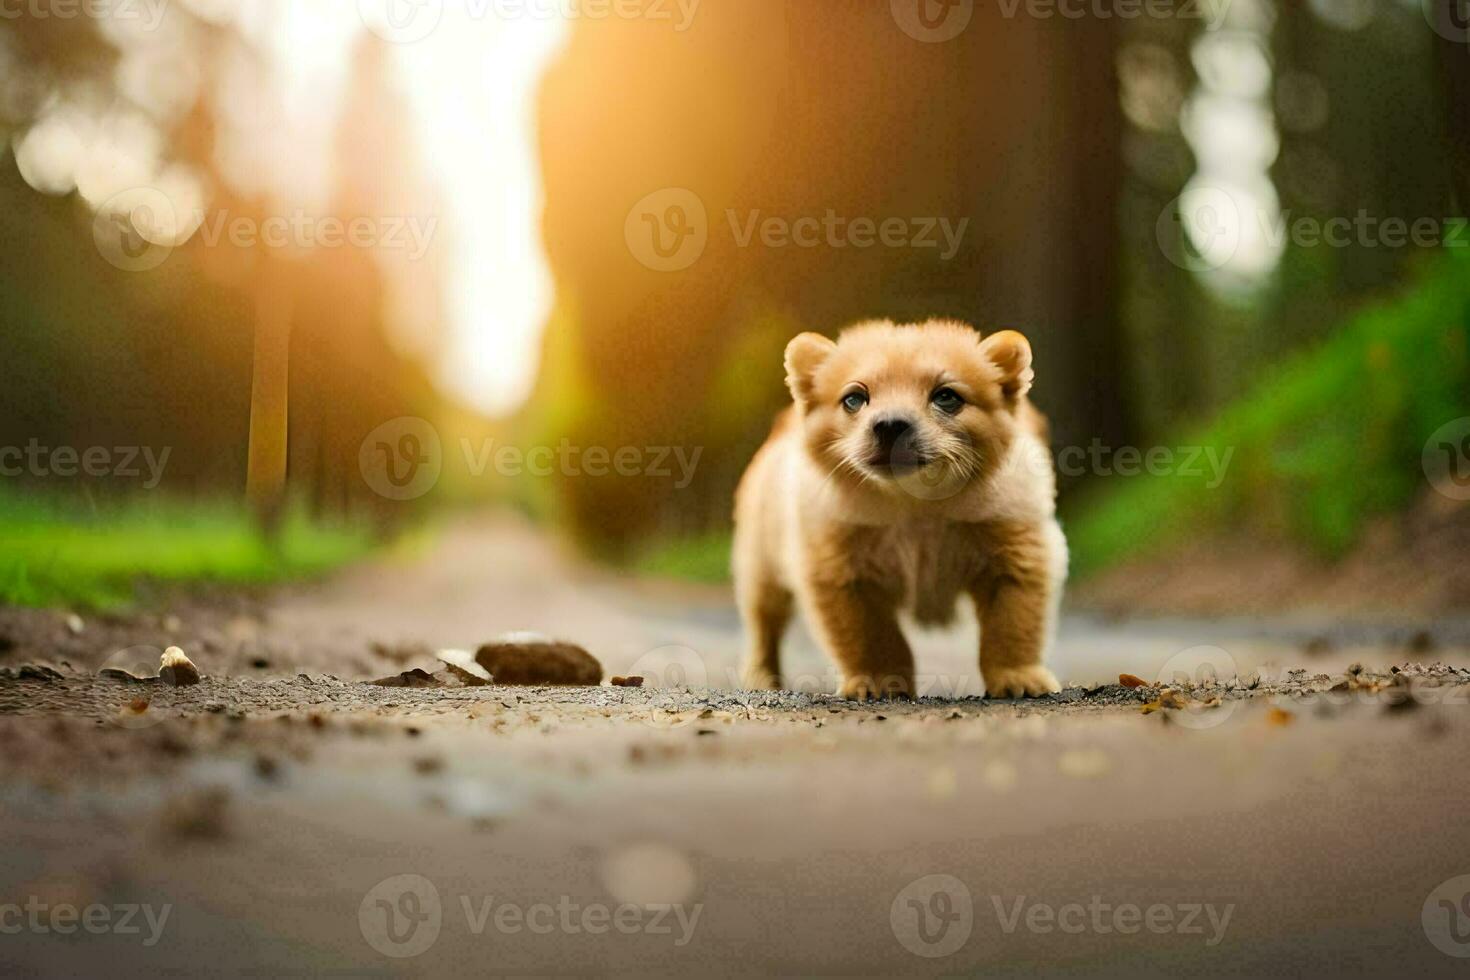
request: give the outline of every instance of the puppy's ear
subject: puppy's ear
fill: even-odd
[[[1032,368],[1032,351],[1028,340],[1019,331],[1005,330],[986,337],[980,345],[981,351],[1000,370],[1000,381],[1003,391],[1008,398],[1015,399],[1028,393],[1034,380],[1034,372]]]
[[[796,402],[805,410],[814,394],[814,373],[835,349],[837,344],[820,334],[805,332],[792,339],[785,350],[786,382]]]

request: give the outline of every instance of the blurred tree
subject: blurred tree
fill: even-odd
[[[725,524],[734,483],[785,398],[780,350],[800,328],[833,332],[858,319],[953,317],[987,330],[1013,326],[1031,335],[1039,361],[1037,395],[1062,440],[1128,442],[1132,431],[1129,361],[1118,327],[1119,126],[1112,25],[1100,19],[1046,20],[978,4],[960,35],[940,43],[903,19],[903,4],[742,0],[702,4],[692,29],[679,34],[666,22],[635,18],[577,22],[567,51],[546,80],[540,111],[546,179],[546,239],[560,294],[534,416],[558,421],[538,438],[604,446],[664,444],[705,450],[695,481],[685,489],[651,477],[559,480],[560,511],[583,538],[617,551],[653,531]],[[629,236],[631,210],[649,200],[655,220],[687,190],[696,198],[708,244],[688,269],[655,271]],[[859,247],[849,232],[857,219],[902,222],[905,237],[928,238],[938,247]],[[809,244],[766,245],[761,227],[773,218],[789,229],[802,219],[823,225]]]
[[[44,123],[68,138],[51,156],[31,154],[61,175],[25,174],[17,157],[0,158],[0,237],[12,244],[0,269],[0,343],[10,361],[26,365],[0,391],[0,436],[6,444],[139,445],[171,448],[165,488],[246,498],[267,530],[275,527],[287,496],[303,495],[322,512],[366,511],[384,519],[403,508],[374,494],[358,473],[358,448],[367,432],[398,415],[433,415],[445,405],[420,366],[434,355],[440,312],[433,298],[437,270],[433,250],[416,264],[369,246],[316,247],[309,241],[271,242],[266,221],[403,217],[436,215],[439,204],[413,151],[408,109],[395,94],[382,44],[360,30],[344,91],[350,96],[334,117],[329,93],[311,93],[326,120],[323,147],[292,146],[295,157],[274,176],[324,172],[332,176],[315,207],[270,182],[252,156],[282,129],[289,102],[275,102],[278,66],[261,47],[263,20],[247,31],[231,15],[201,21],[187,7],[172,6],[158,29],[139,39],[122,25],[94,18],[22,17],[0,23],[0,129],[16,132],[15,146]],[[100,201],[83,198],[66,168],[125,173],[136,162],[102,136],[120,118],[155,147],[152,163],[135,174],[140,186],[165,185],[173,167],[198,176],[204,198],[179,202],[180,212],[200,208],[203,226],[154,268],[129,270],[107,262],[92,219]],[[393,332],[406,308],[415,319],[418,347],[411,358]],[[127,213],[122,231],[144,244]]]
[[[1437,28],[1435,52],[1441,83],[1440,106],[1446,117],[1446,131],[1457,198],[1456,204],[1460,215],[1470,214],[1470,5],[1463,0],[1427,0]]]

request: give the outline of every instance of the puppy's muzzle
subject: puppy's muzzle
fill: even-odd
[[[901,416],[891,416],[875,420],[872,424],[872,434],[874,449],[868,460],[870,465],[881,470],[908,469],[924,465],[927,460],[917,438],[917,431],[911,419]]]

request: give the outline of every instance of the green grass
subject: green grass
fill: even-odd
[[[731,535],[725,531],[715,531],[693,537],[668,539],[657,542],[631,563],[633,571],[654,577],[709,583],[722,583],[729,580]]]
[[[1407,506],[1427,485],[1421,461],[1426,441],[1441,425],[1470,414],[1470,264],[1462,253],[1444,253],[1400,295],[1354,316],[1323,344],[1276,365],[1264,365],[1257,384],[1201,431],[1183,433],[1173,444],[1235,450],[1225,481],[1215,489],[1205,487],[1206,478],[1169,475],[1112,478],[1066,513],[1074,570],[1083,575],[1135,556],[1165,551],[1179,541],[1238,528],[1297,542],[1328,558],[1343,555],[1373,516]]]
[[[368,531],[318,525],[296,511],[284,521],[276,548],[268,547],[241,508],[217,504],[184,503],[161,496],[89,506],[75,500],[57,501],[0,493],[0,603],[41,607],[112,608],[130,604],[138,582],[260,584],[299,579],[320,574],[366,554],[374,544]]]

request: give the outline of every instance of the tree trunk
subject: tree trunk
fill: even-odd
[[[277,538],[284,505],[288,442],[289,354],[293,303],[283,276],[270,274],[276,264],[267,257],[257,294],[247,477],[247,499],[258,526],[267,540],[273,543]]]
[[[1457,208],[1462,216],[1470,207],[1470,0],[1434,0],[1436,21],[1436,54],[1442,86],[1441,90],[1446,122],[1446,138]]]

